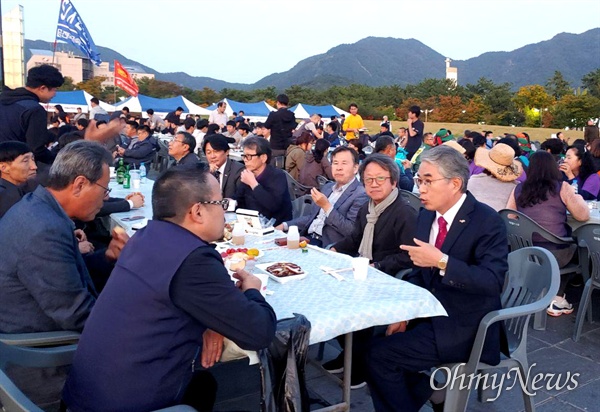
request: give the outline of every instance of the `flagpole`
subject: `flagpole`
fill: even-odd
[[[55,55],[57,47],[56,31],[54,37],[55,37],[53,46],[52,65],[53,67],[55,64]],[[58,22],[60,22],[60,17],[62,9],[63,0],[60,0],[59,12],[59,16],[57,22],[57,28],[58,26]]]

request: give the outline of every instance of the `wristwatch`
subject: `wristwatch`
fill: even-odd
[[[438,269],[445,271],[447,266],[448,259],[448,255],[444,254],[437,264]]]

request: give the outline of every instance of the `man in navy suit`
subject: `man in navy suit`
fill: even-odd
[[[418,219],[415,246],[401,245],[408,252],[416,268],[405,280],[427,289],[442,303],[449,316],[399,322],[388,327],[385,337],[371,346],[368,356],[368,381],[376,411],[418,411],[430,397],[435,410],[439,410],[444,395],[430,387],[430,377],[419,372],[444,363],[467,361],[481,320],[488,312],[502,308],[500,298],[508,265],[507,260],[508,251],[506,230],[501,218],[493,209],[477,201],[467,190],[469,171],[467,161],[451,147],[439,146],[423,154],[421,167],[417,179],[423,205]],[[501,335],[500,324],[495,324],[489,330],[481,357],[481,361],[494,365],[500,362]]]
[[[332,154],[332,171],[335,181],[324,186],[322,192],[314,188],[310,191],[314,203],[310,213],[304,216],[285,222],[276,228],[287,231],[288,227],[294,225],[298,226],[301,234],[310,238],[312,244],[316,246],[327,246],[339,241],[351,234],[356,222],[358,211],[368,200],[364,187],[356,178],[358,167],[358,153],[350,148],[342,146],[335,149]]]

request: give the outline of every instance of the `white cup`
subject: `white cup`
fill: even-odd
[[[369,259],[364,257],[357,257],[352,259],[352,265],[354,273],[354,280],[366,280],[368,271],[369,263]]]
[[[109,167],[109,177],[111,178],[116,177],[115,167]]]
[[[269,276],[266,274],[261,273],[257,273],[253,275],[255,276],[261,280],[261,283],[260,292],[265,298],[267,290],[267,285],[269,280]]]

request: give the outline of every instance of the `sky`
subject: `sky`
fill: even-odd
[[[160,72],[182,71],[195,76],[205,76],[236,83],[253,83],[272,73],[287,71],[304,58],[323,53],[340,44],[352,44],[368,36],[416,39],[443,55],[456,60],[465,60],[490,51],[510,51],[532,43],[548,40],[562,32],[578,34],[600,26],[600,0],[368,0],[294,0],[131,0],[71,0],[85,23],[96,45],[107,47]],[[60,0],[0,0],[3,14],[20,4],[24,7],[25,39],[54,41],[60,4]]]

